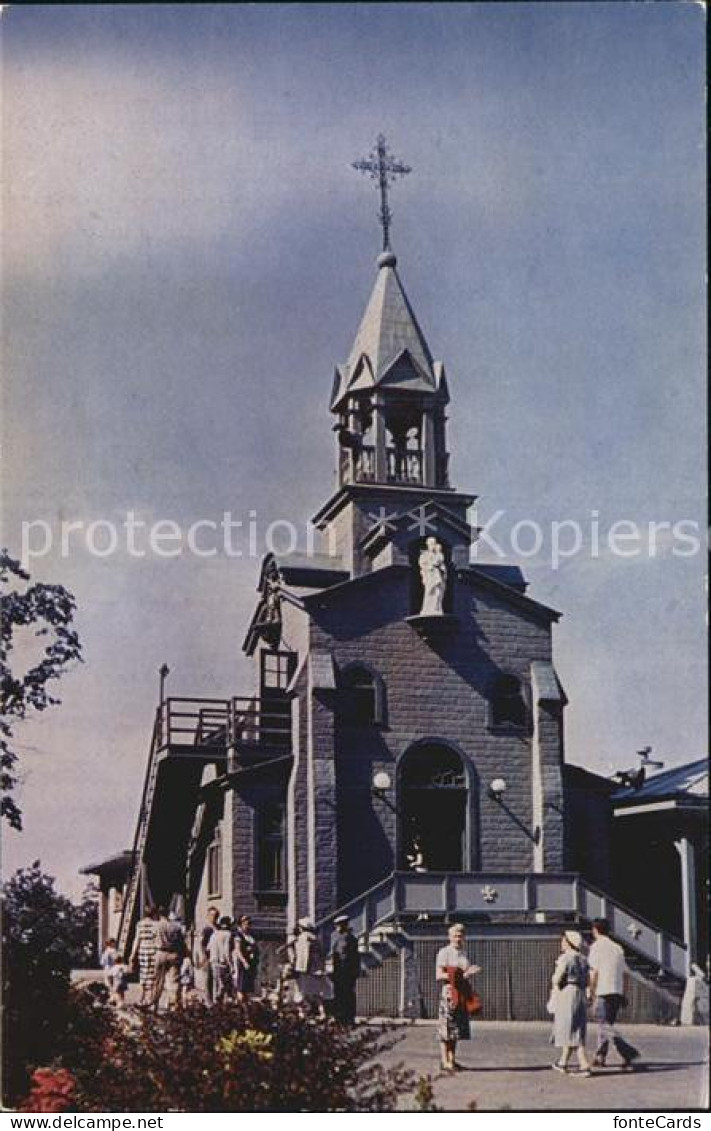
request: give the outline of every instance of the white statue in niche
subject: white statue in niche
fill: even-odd
[[[447,567],[442,547],[435,537],[429,536],[419,556],[419,567],[423,585],[423,598],[420,616],[444,615],[443,604],[447,580]]]

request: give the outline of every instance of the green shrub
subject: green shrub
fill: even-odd
[[[95,931],[95,904],[90,894],[77,906],[56,891],[53,878],[43,873],[38,860],[28,868],[18,870],[4,886],[2,931],[3,951],[2,997],[3,1001],[3,1101],[11,1107],[28,1091],[31,1074],[36,1067],[49,1065],[56,1057],[58,1036],[68,1024],[70,973],[73,966],[90,961]]]
[[[78,1111],[205,1112],[310,1111],[371,1112],[395,1110],[399,1095],[414,1088],[414,1076],[400,1068],[386,1070],[378,1062],[379,1055],[399,1039],[392,1032],[365,1026],[348,1032],[333,1022],[303,1016],[291,1006],[278,1009],[265,1002],[227,1003],[209,1008],[197,1003],[181,1011],[154,1016],[133,1011],[118,1016],[99,1004],[77,1001],[60,1060],[72,1072],[77,1084],[76,1101]]]

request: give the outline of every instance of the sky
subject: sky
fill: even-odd
[[[251,691],[251,674],[241,654],[268,523],[289,518],[300,530],[334,489],[336,456],[328,404],[334,365],[345,361],[374,280],[379,241],[376,192],[350,163],[368,154],[379,131],[414,172],[392,189],[393,239],[402,279],[435,357],[444,360],[450,385],[449,436],[453,484],[478,495],[479,526],[503,510],[493,529],[507,559],[523,565],[534,596],[564,612],[555,634],[556,666],[570,700],[566,723],[567,759],[606,774],[633,765],[642,745],[673,766],[705,755],[705,559],[680,538],[705,523],[705,390],[704,9],[696,3],[11,5],[2,15],[4,296],[3,541],[18,557],[28,522],[34,580],[63,584],[75,594],[85,659],[60,682],[61,705],[17,729],[24,831],[3,833],[4,872],[39,858],[67,892],[81,891],[80,867],[131,845],[162,663],[169,663],[171,694],[227,696]],[[86,535],[134,518],[145,523],[219,521],[226,510],[256,530],[257,555],[230,556],[133,556],[121,538],[115,553],[91,554]],[[590,553],[596,523],[603,533],[619,520],[692,524],[659,533],[654,554]],[[551,522],[579,522],[586,549],[551,568]],[[545,533],[540,551],[531,556],[531,534],[520,522],[536,522]],[[61,551],[61,523],[79,523]]]

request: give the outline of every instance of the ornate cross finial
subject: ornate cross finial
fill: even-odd
[[[410,167],[400,162],[388,151],[384,135],[380,134],[376,140],[376,147],[370,154],[368,158],[353,162],[352,167],[357,170],[365,173],[378,182],[381,198],[380,218],[383,230],[383,251],[390,251],[389,233],[392,215],[388,202],[388,187],[399,177],[404,176],[412,171]]]

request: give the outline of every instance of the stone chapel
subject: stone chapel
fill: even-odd
[[[405,290],[386,227],[371,293],[347,359],[336,367],[330,403],[338,462],[338,487],[313,516],[321,544],[314,554],[267,555],[261,566],[255,608],[242,645],[253,666],[253,685],[227,701],[163,697],[157,711],[119,932],[125,947],[146,900],[174,905],[189,922],[201,922],[210,904],[233,916],[247,911],[264,942],[282,942],[288,928],[305,915],[326,933],[336,912],[349,913],[371,976],[361,982],[359,1006],[364,1012],[425,1013],[435,1005],[428,969],[450,921],[468,923],[490,992],[492,1016],[541,1017],[560,925],[606,912],[617,935],[643,955],[649,950],[673,977],[684,965],[683,947],[645,922],[633,938],[628,913],[571,867],[571,828],[566,816],[563,725],[566,697],[553,665],[553,628],[561,614],[532,597],[518,567],[477,563],[470,550],[477,535],[468,515],[476,496],[458,489],[451,480],[447,425],[451,394],[443,362],[435,359]]]

